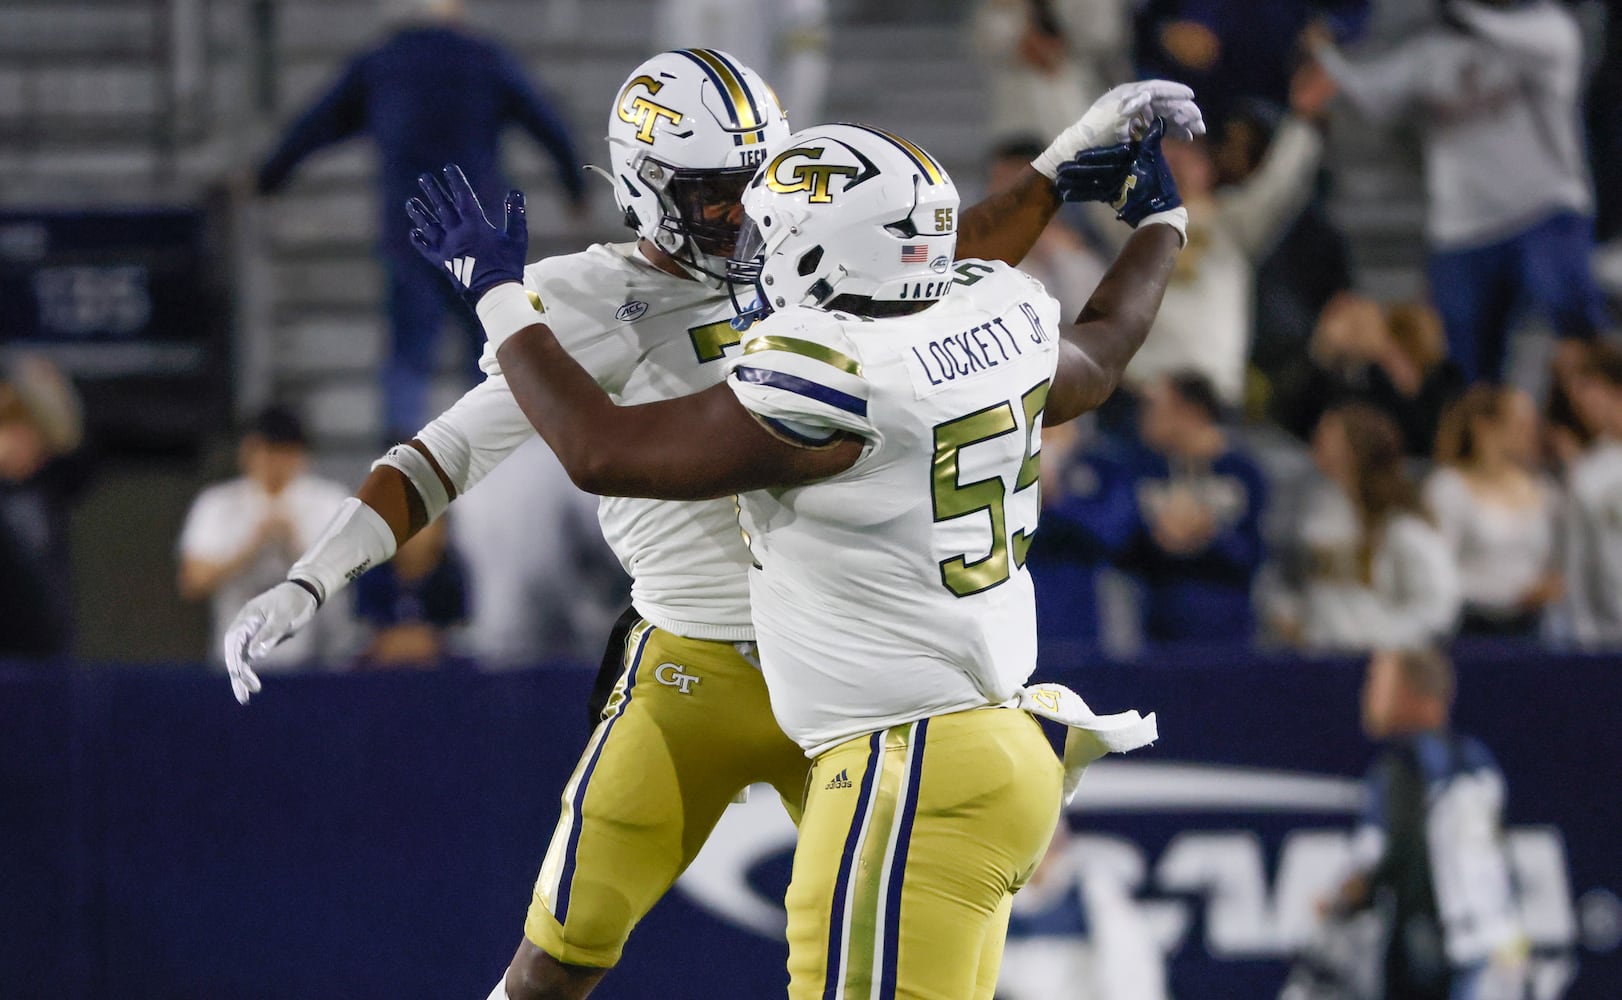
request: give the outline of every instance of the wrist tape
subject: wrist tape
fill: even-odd
[[[1152,214],[1143,218],[1135,228],[1141,228],[1148,225],[1158,223],[1169,225],[1177,231],[1180,239],[1180,247],[1186,247],[1188,241],[1187,230],[1189,217],[1185,206],[1178,206],[1166,211]]]
[[[533,298],[519,282],[504,282],[487,291],[477,302],[475,310],[489,341],[485,352],[493,356],[505,340],[525,327],[545,322],[545,311],[540,308],[538,298]]]
[[[1044,152],[1031,162],[1031,166],[1050,180],[1055,180],[1060,166],[1074,158],[1077,154],[1098,144],[1095,130],[1082,122],[1076,122],[1061,132]]]

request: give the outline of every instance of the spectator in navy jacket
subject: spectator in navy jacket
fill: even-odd
[[[1336,916],[1378,905],[1385,912],[1384,996],[1404,1000],[1480,1000],[1526,996],[1526,941],[1503,824],[1506,784],[1501,769],[1482,742],[1450,729],[1455,683],[1453,664],[1431,648],[1375,653],[1369,664],[1362,696],[1362,720],[1365,733],[1382,747],[1367,780],[1368,795],[1363,819],[1351,843],[1351,871],[1324,910]]]
[[[1150,643],[1194,639],[1249,639],[1254,630],[1251,585],[1265,555],[1259,524],[1266,497],[1266,483],[1260,468],[1233,442],[1222,422],[1221,404],[1211,383],[1199,374],[1185,373],[1162,376],[1144,390],[1139,429],[1145,448],[1129,466],[1131,500],[1135,504],[1140,528],[1119,559],[1122,567],[1141,576],[1144,589],[1144,636]]]
[[[574,206],[580,206],[585,189],[575,145],[561,115],[529,84],[517,59],[507,51],[457,28],[460,0],[408,0],[421,16],[406,23],[380,46],[352,58],[335,84],[295,121],[257,173],[260,192],[276,192],[305,157],[322,148],[366,132],[375,139],[379,153],[380,247],[388,272],[389,312],[393,343],[384,377],[386,430],[390,441],[409,439],[424,422],[427,392],[435,360],[437,335],[451,297],[449,285],[427,273],[409,241],[404,202],[418,193],[416,177],[457,162],[486,204],[498,204],[508,187],[499,167],[499,138],[504,125],[517,123],[543,146],[557,165],[559,179]],[[470,337],[469,370],[473,378],[483,334],[472,315],[459,306],[453,309]]]

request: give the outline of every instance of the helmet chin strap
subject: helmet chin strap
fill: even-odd
[[[675,243],[674,249],[667,249],[658,241],[654,241],[693,281],[723,290],[727,284],[724,276],[718,275],[707,270],[699,264],[698,259],[701,255],[692,244],[691,240],[665,230],[660,230],[660,237],[669,236]],[[720,266],[724,272],[724,260]]]

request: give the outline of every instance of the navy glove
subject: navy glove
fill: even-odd
[[[1064,202],[1108,202],[1118,197],[1136,156],[1136,144],[1125,142],[1114,145],[1083,150],[1072,159],[1059,165],[1054,178],[1054,186]]]
[[[405,209],[414,226],[409,238],[418,250],[436,268],[444,268],[451,276],[470,306],[492,287],[507,282],[522,282],[527,250],[527,224],[523,194],[515,189],[506,196],[504,227],[499,229],[488,221],[476,195],[460,168],[451,163],[443,169],[441,178],[426,172],[417,179],[425,197],[409,199]]]
[[[1163,157],[1161,145],[1165,130],[1165,120],[1157,117],[1148,132],[1136,145],[1137,153],[1122,187],[1112,205],[1117,211],[1117,218],[1136,228],[1148,216],[1170,211],[1183,205],[1172,174]]]

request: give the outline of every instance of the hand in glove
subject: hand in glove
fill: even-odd
[[[312,593],[300,584],[285,581],[249,601],[239,612],[226,632],[224,653],[234,695],[239,703],[246,704],[252,694],[260,692],[262,686],[251,664],[263,659],[273,647],[291,636],[308,623],[317,609],[317,603]]]
[[[410,235],[412,243],[431,264],[448,272],[469,304],[474,306],[489,289],[506,282],[522,283],[527,249],[527,226],[524,195],[514,189],[506,196],[504,226],[499,229],[488,221],[477,197],[460,168],[453,164],[445,166],[441,178],[427,172],[417,179],[424,197],[410,199],[405,207],[414,227]]]

